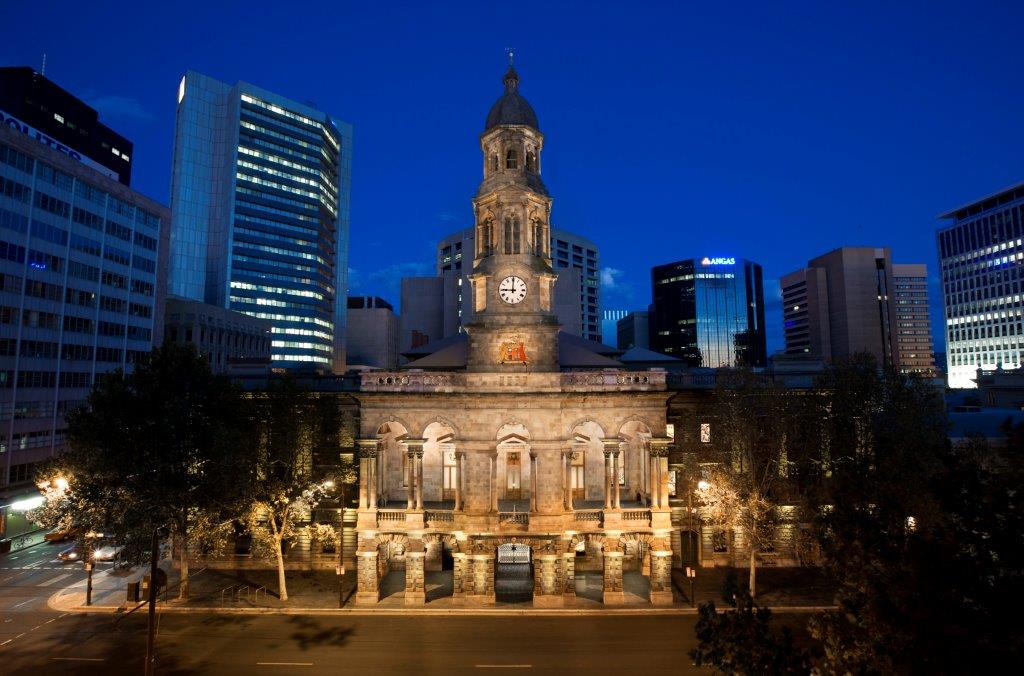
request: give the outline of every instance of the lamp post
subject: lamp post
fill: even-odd
[[[689,593],[692,608],[695,604],[694,594],[693,590],[694,580],[696,576],[696,569],[691,567],[686,567],[686,575],[688,580],[689,586]]]

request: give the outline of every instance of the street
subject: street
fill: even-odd
[[[523,673],[576,673],[584,670],[682,674],[698,673],[685,654],[694,644],[694,616],[530,616],[411,615],[407,616],[333,616],[178,614],[167,613],[159,617],[157,648],[157,674],[264,674],[353,673],[356,669],[380,674]],[[147,619],[142,611],[128,616],[55,612],[47,607],[47,598],[64,587],[84,584],[85,575],[80,564],[60,564],[54,557],[64,546],[44,544],[0,558],[0,670],[5,674],[142,674]],[[106,575],[110,565],[105,563],[95,575]]]

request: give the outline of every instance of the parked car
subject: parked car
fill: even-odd
[[[44,539],[45,541],[53,543],[62,542],[74,537],[77,533],[74,529],[61,530],[57,530],[51,531],[45,534]]]
[[[76,545],[60,551],[57,557],[60,561],[66,563],[72,563],[81,561],[83,556],[83,552],[81,547]]]
[[[93,552],[93,560],[102,562],[107,561],[114,561],[118,554],[123,550],[123,546],[117,545],[106,545],[96,548]]]

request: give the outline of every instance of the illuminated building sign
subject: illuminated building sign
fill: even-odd
[[[6,125],[66,155],[115,180],[120,177],[117,173],[86,156],[60,143],[51,137],[18,119],[0,109],[0,125]]]
[[[704,257],[701,262],[702,266],[717,265],[734,265],[737,260],[733,257],[713,257],[715,258]]]

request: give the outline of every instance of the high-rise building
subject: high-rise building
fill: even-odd
[[[890,365],[906,373],[934,374],[934,362],[928,313],[927,272],[923,264],[893,264],[889,248],[843,247],[808,261],[807,267],[783,276],[781,280],[786,354],[815,356],[830,361],[862,352],[873,354],[880,364]]]
[[[895,348],[899,368],[906,373],[918,373],[930,376],[935,376],[935,359],[931,331],[930,308],[926,264],[900,264],[893,264],[894,288],[890,298],[895,316]]]
[[[130,369],[162,336],[164,288],[170,216],[168,209],[45,142],[5,125],[0,125],[0,492],[4,513],[0,515],[0,538],[17,534],[25,520],[6,509],[22,490],[39,497],[31,482],[33,465],[64,449],[66,433],[65,414],[84,402],[96,377],[115,368]]]
[[[951,224],[939,230],[937,234],[944,302],[948,383],[950,387],[973,387],[977,369],[992,370],[999,368],[1012,369],[1021,366],[1024,349],[1024,299],[1024,264],[1024,182],[943,214],[940,218],[952,220]]]
[[[444,277],[414,277],[401,279],[400,284],[399,349],[400,354],[446,337],[444,326],[444,311],[446,305]]]
[[[269,321],[258,319],[242,313],[198,301],[171,296],[166,299],[165,308],[164,337],[167,342],[193,345],[208,361],[214,372],[227,372],[230,366],[236,364],[269,364],[271,352],[271,325]]]
[[[616,329],[617,337],[617,345],[619,349],[627,350],[637,347],[650,349],[649,329],[650,313],[646,311],[633,311],[617,321]]]
[[[392,305],[380,297],[359,296],[348,298],[347,344],[348,361],[351,366],[366,366],[384,369],[394,369],[398,366],[399,332],[399,318],[394,314]]]
[[[28,67],[0,67],[0,124],[14,129],[87,166],[102,173],[126,186],[130,185],[133,152],[133,143],[100,122],[97,111],[41,74]]]
[[[600,342],[601,330],[591,331],[591,316],[596,320],[599,305],[598,270],[598,251],[595,245],[585,239],[561,230],[552,229],[551,240],[552,262],[558,273],[554,288],[554,310],[564,332]],[[423,307],[424,295],[410,296],[410,301],[417,305],[407,322],[403,320],[402,345],[404,350],[410,347],[411,330],[423,331],[412,326],[416,316],[439,314],[441,318],[441,338],[450,337],[462,331],[464,326],[472,322],[474,317],[473,300],[469,291],[475,238],[475,228],[467,228],[451,234],[440,241],[437,247],[437,271],[441,286],[440,306],[428,308]],[[582,249],[585,243],[587,249],[576,256],[582,263],[569,258],[567,253],[558,258],[555,252]],[[402,316],[406,315],[405,295],[403,294]]]
[[[551,232],[551,254],[552,264],[558,274],[563,276],[567,270],[579,271],[580,278],[578,284],[581,309],[581,337],[598,342],[602,341],[600,310],[600,280],[599,253],[596,244],[586,238],[561,230],[553,228]]]
[[[171,194],[172,227],[169,290],[174,295],[228,308],[272,322],[272,358],[275,367],[344,371],[350,179],[352,128],[323,112],[243,82],[229,85],[190,70],[179,83]]]
[[[604,309],[601,314],[601,330],[602,342],[611,346],[617,346],[617,340],[618,336],[617,327],[617,322],[628,315],[629,311],[621,309]]]
[[[651,349],[680,359],[695,367],[766,366],[766,356],[762,270],[758,263],[731,257],[705,257],[682,260],[652,268],[652,291],[653,301],[650,311],[650,337]]]

